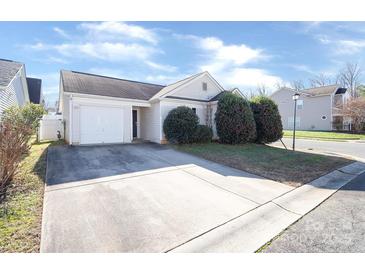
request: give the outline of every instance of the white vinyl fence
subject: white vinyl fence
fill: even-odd
[[[39,141],[47,140],[51,140],[53,141],[58,140],[58,133],[62,134],[61,135],[61,139],[65,138],[64,137],[64,126],[63,122],[62,115],[44,115],[40,122],[39,132],[38,133]]]

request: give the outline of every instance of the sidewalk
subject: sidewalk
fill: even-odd
[[[342,187],[352,180],[360,174],[365,171],[365,163],[356,162],[334,171],[311,182],[286,193],[272,200],[205,233],[171,250],[166,251],[169,252],[255,252],[289,226],[301,218],[320,204]]]

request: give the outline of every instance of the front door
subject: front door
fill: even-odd
[[[137,138],[138,137],[137,130],[137,110],[132,110],[133,128],[133,138]]]

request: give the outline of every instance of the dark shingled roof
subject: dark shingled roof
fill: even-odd
[[[36,104],[40,104],[41,91],[42,79],[32,78],[27,77],[27,83],[29,95],[30,102]]]
[[[0,60],[0,86],[6,87],[7,86],[8,86],[11,81],[22,66],[22,64],[11,60],[1,59]]]
[[[134,81],[110,77],[74,71],[68,71],[62,70],[61,75],[64,92],[80,93],[82,94],[95,95],[142,100],[148,100],[165,86]]]
[[[210,102],[214,101],[218,101],[225,93],[231,92],[226,90],[224,91],[223,91],[219,93],[213,97],[208,101],[212,101]]]

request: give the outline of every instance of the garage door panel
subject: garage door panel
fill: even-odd
[[[87,144],[110,143],[119,143],[123,142],[123,109],[115,107],[93,106],[81,106],[80,117],[80,138],[81,144]]]

